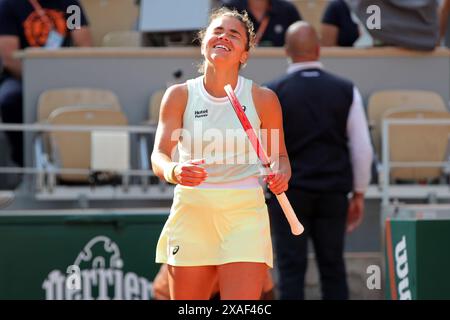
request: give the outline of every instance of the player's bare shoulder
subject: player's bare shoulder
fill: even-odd
[[[280,104],[277,95],[270,89],[266,87],[261,86],[254,83],[252,89],[252,95],[254,103],[260,117],[268,113],[274,112],[278,112],[280,109]]]
[[[185,108],[188,100],[188,90],[187,83],[182,83],[180,84],[176,84],[169,87],[166,91],[162,99],[161,106],[161,113],[168,114],[172,115],[178,113],[184,113]]]
[[[166,91],[163,97],[162,102],[163,105],[168,103],[171,104],[178,104],[176,105],[182,104],[186,104],[188,97],[188,90],[187,83],[183,83],[179,84],[176,84],[169,87]]]

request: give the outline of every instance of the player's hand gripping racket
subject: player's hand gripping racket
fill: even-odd
[[[231,104],[238,118],[250,141],[257,154],[263,165],[268,167],[270,170],[270,161],[257,136],[241,105],[236,96],[231,86],[232,85],[227,84],[224,88]],[[299,221],[289,201],[284,192],[283,193],[276,195],[278,201],[290,225],[291,231],[294,235],[299,235],[304,232],[304,227]]]

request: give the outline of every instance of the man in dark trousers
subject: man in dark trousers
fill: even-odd
[[[304,281],[307,264],[308,237],[312,240],[319,269],[323,299],[348,299],[349,295],[343,256],[345,233],[357,227],[362,220],[364,207],[364,194],[370,180],[370,169],[373,154],[361,97],[357,88],[349,81],[325,71],[319,60],[320,54],[319,40],[315,30],[307,22],[296,22],[287,29],[285,49],[291,63],[285,75],[267,85],[278,95],[282,107],[286,145],[292,168],[292,176],[287,194],[300,220],[304,224],[305,232],[300,236],[293,236],[278,204],[274,197],[269,202],[269,207],[279,274],[278,288],[281,299],[304,299]]]

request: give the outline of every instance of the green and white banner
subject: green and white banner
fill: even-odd
[[[148,214],[116,213],[112,215],[103,213],[95,214],[79,213],[69,214],[0,216],[0,299],[16,299],[87,300],[98,299],[102,300],[113,299],[142,299],[147,300],[152,298],[152,282],[160,266],[154,263],[156,244],[168,213]]]
[[[399,300],[438,299],[450,299],[450,248],[450,219],[444,217],[437,212],[429,212],[425,215],[419,210],[389,218],[385,222],[386,289],[386,299]]]

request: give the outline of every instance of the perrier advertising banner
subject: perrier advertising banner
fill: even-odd
[[[387,299],[398,300],[437,299],[450,299],[450,251],[447,247],[450,243],[450,219],[441,218],[438,212],[429,212],[425,215],[420,211],[410,211],[387,219],[385,223],[385,246],[386,274],[386,291]]]
[[[122,213],[73,211],[69,212],[0,214],[0,299],[56,299],[60,300],[85,299],[151,299],[152,282],[160,266],[154,262],[157,241],[169,211],[147,214],[144,209],[142,212]]]

